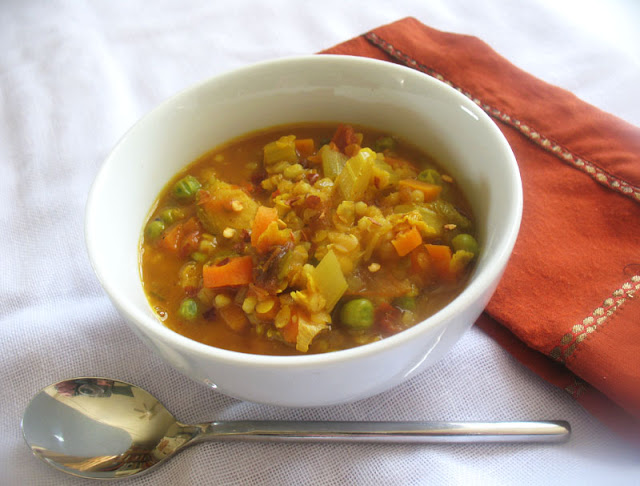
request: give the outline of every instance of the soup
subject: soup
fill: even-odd
[[[159,319],[173,331],[208,345],[246,353],[288,355],[329,352],[366,344],[396,334],[437,312],[462,291],[478,253],[472,211],[454,179],[437,162],[399,138],[368,128],[343,124],[302,124],[268,129],[241,137],[200,157],[171,180],[159,196],[144,229],[140,252],[141,274],[145,294]]]

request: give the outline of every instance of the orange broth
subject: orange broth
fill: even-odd
[[[141,278],[149,303],[164,325],[182,335],[205,344],[239,352],[270,355],[295,355],[336,351],[372,342],[404,330],[432,315],[456,297],[464,287],[478,253],[471,208],[456,183],[443,166],[405,141],[373,129],[357,126],[318,123],[275,127],[240,137],[199,157],[171,180],[159,196],[150,215],[140,247]],[[231,280],[227,268],[237,273]],[[267,217],[263,225],[256,219]]]

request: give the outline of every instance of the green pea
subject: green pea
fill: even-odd
[[[183,210],[176,208],[166,208],[160,212],[159,217],[166,225],[170,225],[178,220],[183,219],[185,215]]]
[[[195,196],[196,192],[201,188],[201,184],[195,177],[191,175],[187,175],[178,181],[175,185],[173,191],[174,195],[179,199],[186,200],[190,199]]]
[[[191,298],[187,298],[182,301],[178,310],[179,316],[183,318],[188,320],[192,320],[196,318],[198,314],[198,306],[196,301]]]
[[[396,142],[393,138],[389,136],[385,136],[377,140],[374,145],[374,150],[377,152],[382,152],[386,150],[393,150],[396,146]]]
[[[468,252],[473,253],[474,256],[478,254],[478,244],[474,237],[468,234],[464,233],[456,236],[450,241],[455,251],[463,250]]]
[[[365,298],[350,300],[342,306],[340,313],[340,318],[342,323],[346,326],[354,330],[364,330],[370,328],[374,322],[374,307],[371,301]]]
[[[442,179],[440,175],[437,170],[433,169],[425,169],[418,174],[417,178],[422,182],[426,182],[432,184],[438,185],[442,185]]]
[[[393,300],[393,304],[394,306],[404,310],[413,311],[416,309],[416,299],[408,295],[398,297]]]
[[[146,225],[145,233],[146,237],[153,240],[159,238],[165,228],[165,223],[159,219],[155,219],[150,222]]]
[[[198,252],[194,252],[190,255],[192,259],[196,261],[197,262],[203,263],[207,261],[208,257],[206,254],[196,251]]]

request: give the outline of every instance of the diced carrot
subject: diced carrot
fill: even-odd
[[[283,327],[281,331],[283,337],[286,342],[290,343],[295,344],[297,340],[298,328],[298,324],[297,315],[293,314],[291,319],[288,324]]]
[[[224,307],[219,308],[218,312],[227,326],[232,330],[236,332],[243,332],[249,325],[249,321],[243,310],[235,305],[231,304]]]
[[[183,231],[183,223],[177,223],[165,231],[162,235],[160,240],[158,244],[160,247],[170,251],[176,251],[179,249],[181,238]]]
[[[315,144],[313,139],[310,138],[306,139],[296,139],[294,143],[295,143],[295,147],[299,155],[303,157],[307,157],[311,155],[315,152]]]
[[[444,245],[426,244],[425,247],[431,258],[432,263],[437,275],[444,280],[451,280],[455,277],[450,270],[450,265],[452,254],[450,246]]]
[[[179,252],[181,256],[185,256],[196,250],[198,246],[202,229],[200,222],[195,216],[185,221],[176,223],[163,233],[158,243],[160,247],[173,252]]]
[[[194,216],[185,221],[183,226],[183,230],[185,234],[201,231],[202,226],[200,222],[197,217]]]
[[[192,217],[183,224],[179,247],[180,256],[186,256],[196,251],[197,251],[199,244],[202,231],[202,227],[200,222],[196,217]]]
[[[413,190],[419,190],[424,194],[424,198],[425,202],[429,202],[435,200],[439,195],[442,190],[442,187],[438,185],[428,183],[413,179],[405,179],[398,182],[399,187],[407,187]]]
[[[256,246],[260,237],[265,231],[271,222],[277,221],[278,217],[277,209],[264,206],[260,206],[257,211],[252,225],[251,236],[251,242],[252,246]]]
[[[246,285],[253,281],[253,264],[251,256],[244,256],[231,258],[222,265],[205,265],[203,268],[203,286],[209,288],[216,288],[230,286]]]
[[[395,238],[391,240],[392,245],[394,246],[399,256],[404,256],[408,254],[413,250],[422,244],[422,237],[419,231],[414,226],[410,230],[399,233]]]
[[[411,272],[415,274],[423,274],[431,269],[431,259],[428,252],[424,245],[420,246],[410,253],[411,267]]]
[[[322,158],[320,154],[318,153],[316,153],[316,154],[308,156],[306,160],[314,164],[319,164],[322,162]]]

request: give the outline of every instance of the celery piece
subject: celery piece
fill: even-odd
[[[391,165],[386,162],[382,154],[377,154],[375,161],[375,166],[378,170],[385,171],[388,175],[388,183],[393,184],[397,183],[399,179],[398,174],[394,170]]]
[[[281,162],[297,163],[298,157],[295,146],[295,135],[282,136],[278,141],[271,142],[264,146],[263,152],[264,156],[264,165],[269,166]]]
[[[459,229],[464,230],[471,228],[471,221],[459,212],[452,203],[441,199],[437,199],[428,205],[428,207],[443,217],[446,221],[448,223],[456,224]]]
[[[341,173],[348,158],[345,154],[330,148],[329,145],[324,145],[318,153],[321,157],[324,176],[335,180],[337,176]]]
[[[328,323],[320,323],[309,321],[302,316],[298,316],[298,333],[296,337],[296,349],[301,352],[307,352],[311,343],[317,334],[328,327]]]
[[[420,206],[416,206],[416,210],[418,211],[421,216],[423,221],[431,228],[432,228],[437,236],[441,236],[443,232],[443,227],[445,223],[444,218],[440,214],[433,210],[425,207]]]
[[[452,273],[458,275],[462,273],[467,266],[475,257],[474,253],[464,250],[458,250],[453,254],[449,264],[450,269]]]
[[[403,296],[394,298],[392,302],[393,306],[397,307],[403,310],[415,311],[417,306],[415,297],[407,295]]]
[[[371,149],[363,148],[354,156],[347,161],[342,171],[336,180],[336,184],[342,195],[345,200],[356,201],[361,199],[369,185],[373,172],[376,155]]]
[[[330,313],[349,286],[344,276],[339,261],[334,253],[331,249],[322,259],[319,264],[315,267],[313,274],[314,280],[319,291],[326,301],[326,311]]]

